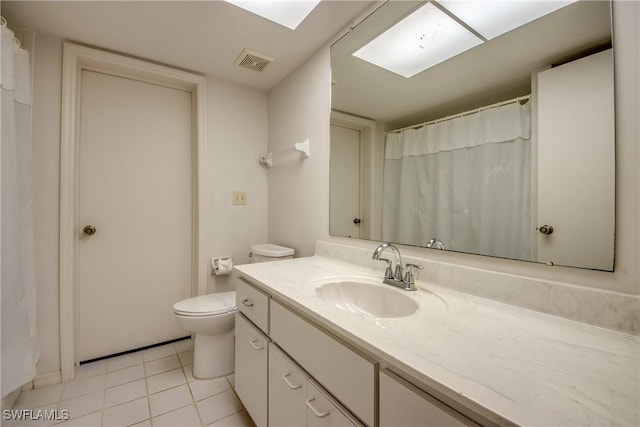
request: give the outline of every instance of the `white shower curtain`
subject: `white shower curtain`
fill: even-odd
[[[438,238],[451,250],[520,259],[529,259],[530,193],[530,147],[531,111],[529,102],[523,105],[517,102],[415,129],[387,134],[385,151],[383,209],[383,240],[423,246],[432,238]]]
[[[33,379],[36,374],[36,364],[39,358],[39,351],[36,324],[36,291],[34,253],[34,234],[32,183],[31,126],[31,98],[29,56],[14,38],[13,32],[6,27],[6,21],[2,18],[1,61],[1,223],[1,351],[2,377],[1,384],[3,397]]]

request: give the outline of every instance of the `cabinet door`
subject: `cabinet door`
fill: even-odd
[[[269,343],[269,412],[268,416],[269,420],[269,427],[276,427],[285,426],[298,427],[305,426],[307,417],[307,407],[304,405],[307,398],[307,378],[297,366],[285,356],[282,353],[273,343]]]
[[[473,422],[419,389],[390,372],[380,371],[380,382],[379,407],[380,411],[379,422],[380,427],[430,426],[447,427],[477,426]]]
[[[240,399],[255,423],[259,427],[267,426],[267,410],[268,352],[267,348],[268,340],[264,335],[241,314],[237,314],[235,328],[236,339],[235,344],[235,361],[236,365],[235,378],[235,389]]]
[[[307,398],[305,403],[307,407],[307,427],[336,427],[340,426],[349,427],[359,426],[361,424],[352,419],[344,413],[339,410],[336,402],[327,395],[315,384],[310,379],[308,385]]]

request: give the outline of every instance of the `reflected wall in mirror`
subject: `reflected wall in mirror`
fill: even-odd
[[[383,4],[331,47],[332,82],[330,234],[551,264],[612,271],[614,255],[615,167],[613,62],[610,1],[582,0],[568,4],[542,17],[490,39],[447,8],[447,2],[402,1]],[[448,15],[482,40],[478,45],[408,78],[354,56],[355,52],[427,4]],[[418,28],[414,38],[419,49],[430,49],[426,42],[447,29],[442,24],[438,29]]]

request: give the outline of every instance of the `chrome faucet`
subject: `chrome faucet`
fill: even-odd
[[[425,247],[430,248],[444,250],[446,249],[444,244],[440,239],[436,238],[431,238]]]
[[[406,274],[403,275],[402,258],[400,252],[393,244],[387,243],[381,243],[375,250],[371,259],[378,260],[387,262],[387,267],[385,273],[384,283],[403,288],[404,290],[413,291],[417,290],[412,270],[413,268],[422,269],[422,267],[415,264],[408,263],[406,266],[407,270]],[[394,269],[392,261],[386,258],[381,258],[381,254],[389,247],[393,252],[395,257],[395,267]]]

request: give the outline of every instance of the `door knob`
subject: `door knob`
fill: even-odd
[[[548,235],[552,234],[554,230],[553,226],[549,225],[543,225],[538,228],[538,231],[543,234]]]
[[[95,234],[96,232],[96,227],[92,225],[88,225],[83,228],[83,233],[86,235],[91,236]]]
[[[353,223],[357,225],[361,223],[361,219],[359,218],[354,218],[353,221]]]

